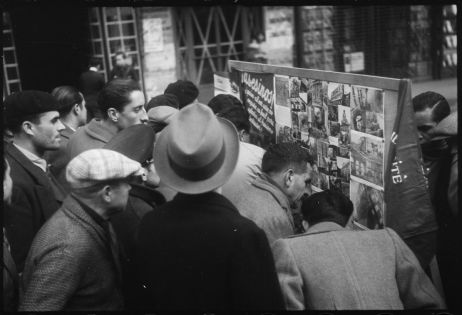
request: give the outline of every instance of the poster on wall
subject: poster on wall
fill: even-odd
[[[155,52],[164,50],[163,45],[164,43],[162,25],[162,18],[147,18],[142,20],[143,24],[143,36],[144,48],[145,52]]]
[[[243,102],[249,114],[249,119],[251,127],[250,134],[250,142],[264,148],[276,142],[276,125],[274,111],[274,74],[257,73],[243,72],[241,76],[241,86],[243,89]]]
[[[279,6],[275,7],[270,6],[264,7],[265,25],[265,46],[267,61],[268,64],[287,66],[293,66],[293,50],[294,36],[293,32],[294,18],[294,14],[293,7],[287,7]]]

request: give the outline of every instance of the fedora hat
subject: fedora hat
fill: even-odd
[[[160,133],[155,145],[153,155],[155,165],[162,182],[176,191],[188,194],[198,194],[210,191],[222,186],[229,179],[235,168],[239,153],[239,141],[237,131],[232,123],[227,120],[215,116],[212,110],[204,104],[194,103],[183,108],[174,116],[168,126]]]

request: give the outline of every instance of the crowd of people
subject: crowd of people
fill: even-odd
[[[442,270],[456,273],[460,265],[456,259],[458,249],[448,240],[455,235],[457,214],[457,156],[453,116],[440,108],[444,102],[432,93],[414,97],[417,124],[423,139],[422,150],[429,167],[429,188],[441,229],[421,239],[418,254],[391,229],[356,231],[347,229],[353,210],[353,203],[344,194],[328,190],[317,193],[311,191],[312,169],[316,166],[306,149],[296,143],[284,142],[271,145],[265,150],[249,142],[250,125],[248,113],[240,100],[228,94],[215,95],[207,104],[198,103],[199,90],[191,81],[180,80],[169,84],[164,93],[147,101],[134,73],[121,66],[113,71],[110,82],[104,83],[97,76],[97,64],[91,64],[91,73],[83,74],[81,87],[59,86],[50,93],[30,89],[6,96],[3,103],[5,120],[3,186],[4,195],[3,304],[6,311],[197,310],[405,309],[443,309],[457,306],[457,282]],[[437,290],[428,268],[420,259],[423,250],[428,257],[439,256],[444,292]],[[437,185],[443,177],[447,186]]]

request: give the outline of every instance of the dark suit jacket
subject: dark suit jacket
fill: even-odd
[[[6,206],[4,215],[5,225],[8,235],[8,239],[11,245],[11,251],[18,268],[18,272],[22,272],[25,259],[33,239],[37,232],[43,224],[60,206],[65,196],[65,192],[61,188],[52,174],[48,175],[34,164],[12,144],[8,144],[5,148],[5,156],[8,161],[11,168],[11,177],[13,181],[13,187],[12,202],[11,206]]]
[[[60,184],[64,188],[69,192],[70,188],[65,178],[65,170],[68,163],[70,159],[67,153],[66,147],[70,137],[74,134],[74,131],[66,125],[63,126],[67,127],[61,132],[61,138],[60,149],[53,151],[46,151],[45,158],[49,164],[51,164],[50,170],[57,179]]]
[[[137,247],[136,269],[139,274],[140,301],[138,305],[143,309],[178,310],[190,309],[213,310],[268,309],[283,309],[283,301],[275,270],[273,258],[265,233],[251,221],[241,216],[231,202],[221,195],[213,192],[194,195],[177,194],[173,200],[145,215],[140,224]]]
[[[104,87],[105,83],[105,81],[103,75],[97,72],[89,70],[81,74],[80,78],[79,87],[84,96],[97,93]]]

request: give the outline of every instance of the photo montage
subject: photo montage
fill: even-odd
[[[351,121],[350,144],[350,167],[351,171],[350,192],[350,197],[354,205],[353,224],[369,229],[376,229],[383,228],[384,208],[384,200],[383,196],[384,186],[384,141],[383,137],[384,123],[383,91],[381,90],[357,86],[352,86],[350,97],[350,117]]]

